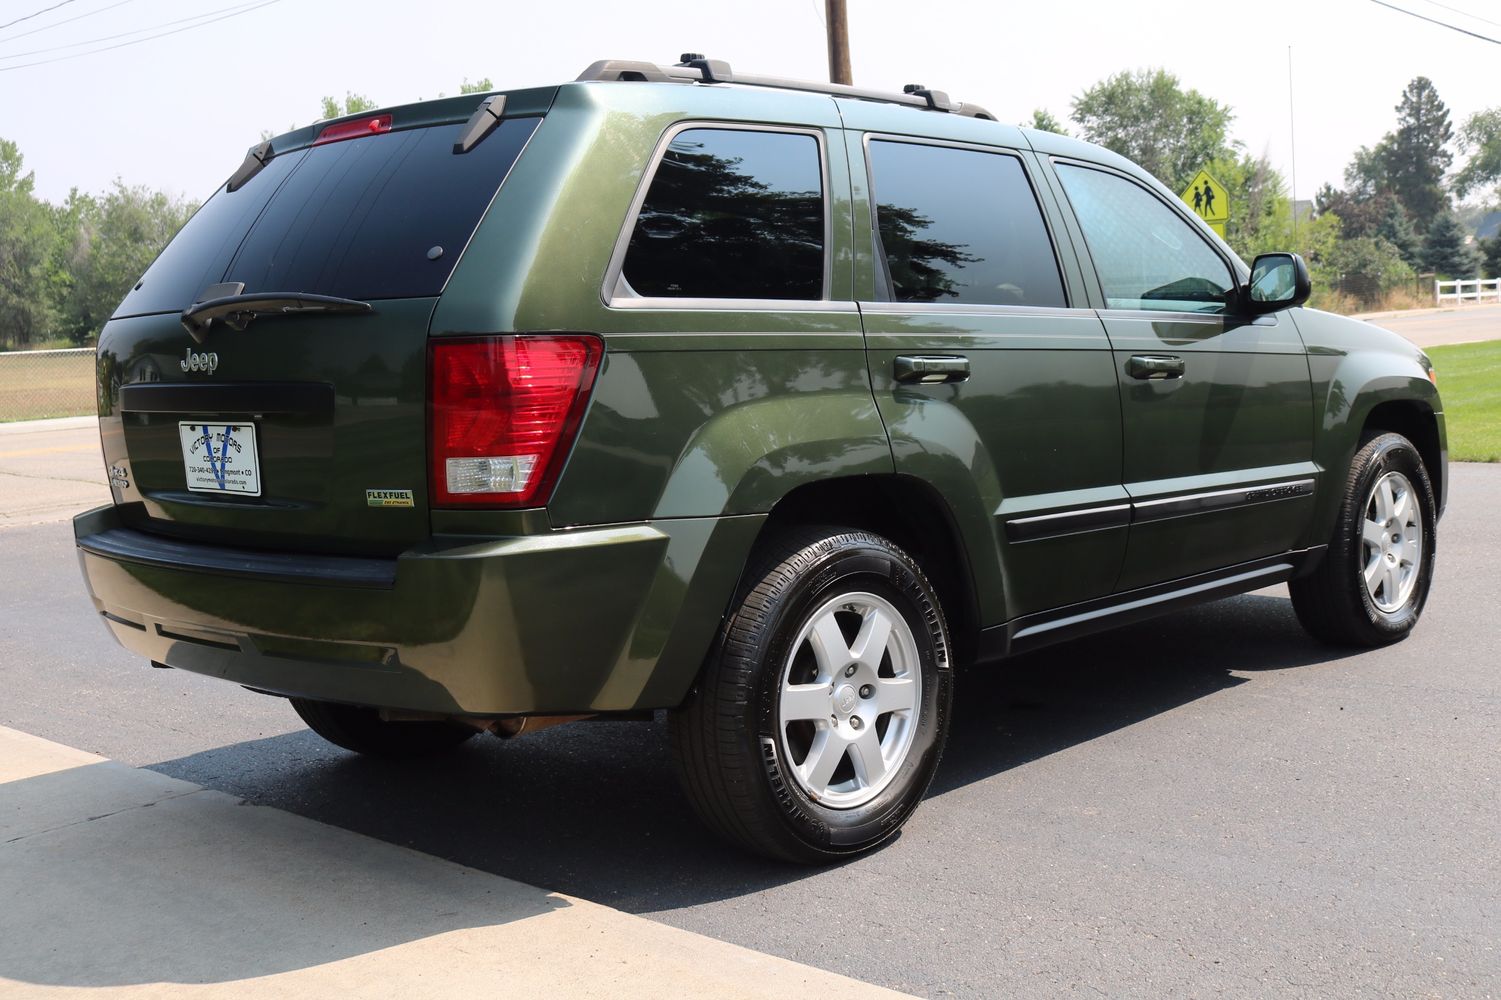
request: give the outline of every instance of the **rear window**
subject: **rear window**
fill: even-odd
[[[811,135],[760,130],[693,128],[674,136],[663,155],[638,216],[622,269],[630,288],[641,296],[743,299],[819,299],[823,296],[825,223],[821,156],[818,140]]]
[[[542,119],[524,118],[503,121],[489,137],[463,155],[451,152],[462,124],[404,130],[325,145],[278,156],[236,192],[221,190],[211,197],[148,269],[139,286],[124,299],[118,316],[182,310],[207,286],[222,281],[244,282],[244,292],[273,291],[318,293],[364,300],[437,295],[509,169]]]

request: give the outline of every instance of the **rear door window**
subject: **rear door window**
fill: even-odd
[[[877,228],[894,301],[1037,306],[1064,306],[1066,301],[1057,259],[1035,195],[1019,159],[1009,154],[875,139],[869,145]]]
[[[811,134],[720,128],[691,128],[674,135],[658,165],[636,221],[621,272],[632,290],[640,296],[742,299],[822,299],[825,267],[825,212],[822,162],[818,140]]]
[[[145,274],[140,285],[123,303],[119,315],[179,310],[192,303],[205,286],[221,281],[244,282],[246,293],[265,291],[307,292],[365,300],[439,295],[472,233],[540,119],[524,118],[504,120],[492,134],[464,155],[452,152],[461,124],[403,130],[332,143],[278,156],[234,193],[221,189],[200,209]]]

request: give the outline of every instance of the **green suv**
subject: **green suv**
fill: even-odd
[[[644,717],[665,708],[684,789],[707,824],[734,842],[772,857],[817,862],[869,849],[898,831],[934,777],[949,722],[953,671],[1189,605],[1289,580],[1298,617],[1316,638],[1367,647],[1403,638],[1426,602],[1446,481],[1445,426],[1429,360],[1406,341],[1366,324],[1307,309],[1308,272],[1295,255],[1265,254],[1248,267],[1170,192],[1129,161],[1078,140],[1017,128],[921,86],[900,95],[736,75],[724,63],[691,55],[675,66],[607,60],[560,86],[438,100],[320,123],[261,143],[154,262],[102,331],[98,354],[100,429],[114,502],[75,519],[82,569],[101,620],[121,644],[154,662],[286,697],[313,730],[351,751],[392,756],[439,752],[486,730],[506,736],[572,719]]]

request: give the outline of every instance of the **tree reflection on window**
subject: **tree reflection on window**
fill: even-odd
[[[817,299],[823,296],[825,218],[818,142],[810,135],[727,129],[691,129],[673,138],[653,179],[631,238],[624,265],[624,277],[636,294],[647,296],[758,299]]]

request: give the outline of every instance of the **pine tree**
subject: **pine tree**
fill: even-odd
[[[1398,128],[1382,141],[1375,152],[1381,159],[1387,181],[1402,203],[1417,230],[1423,233],[1449,206],[1449,198],[1443,186],[1444,176],[1454,158],[1446,146],[1454,138],[1448,111],[1429,78],[1418,76],[1407,86],[1396,109],[1398,113]]]
[[[1486,277],[1491,278],[1501,278],[1501,232],[1497,235],[1483,242],[1484,263],[1483,264]]]
[[[1424,249],[1422,239],[1416,232],[1402,207],[1395,199],[1386,201],[1384,212],[1375,229],[1374,234],[1385,239],[1399,250],[1404,261],[1411,266],[1418,267],[1422,261]]]
[[[1426,269],[1451,279],[1463,278],[1468,279],[1474,276],[1477,262],[1475,250],[1465,243],[1466,231],[1451,212],[1444,212],[1434,219],[1430,227],[1424,244],[1423,263]]]

